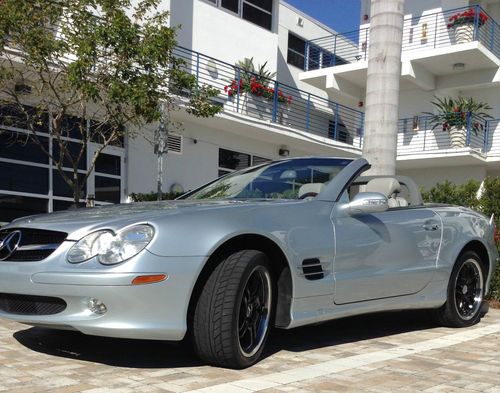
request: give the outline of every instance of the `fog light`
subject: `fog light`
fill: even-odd
[[[96,314],[101,315],[107,312],[107,308],[103,302],[99,300],[94,298],[90,298],[88,301],[87,306],[89,310]]]

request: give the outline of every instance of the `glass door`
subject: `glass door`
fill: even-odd
[[[88,195],[93,195],[96,205],[124,202],[126,197],[125,192],[125,149],[117,147],[108,147],[99,154],[96,163],[95,168],[88,180]],[[91,145],[89,149],[89,162],[91,161],[98,147],[97,145]]]

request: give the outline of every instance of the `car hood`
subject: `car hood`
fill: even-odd
[[[258,206],[273,205],[287,203],[297,203],[301,201],[291,200],[262,200],[253,199],[249,200],[206,201],[196,200],[188,200],[134,203],[104,206],[92,208],[84,208],[31,216],[26,217],[15,220],[6,227],[48,229],[68,233],[68,240],[77,240],[91,231],[104,228],[116,230],[135,223],[148,222],[154,222],[155,218],[164,217],[174,215],[195,213],[210,209],[245,208],[251,208]]]

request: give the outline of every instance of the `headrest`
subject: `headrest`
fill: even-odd
[[[369,181],[366,185],[365,192],[377,192],[382,194],[387,197],[391,197],[395,193],[400,193],[401,189],[400,183],[394,178],[386,177],[388,178],[376,178]]]
[[[319,194],[325,187],[326,186],[322,183],[310,183],[302,185],[299,189],[298,194],[298,198],[300,199],[307,195],[308,194],[312,194],[309,196],[315,196]]]

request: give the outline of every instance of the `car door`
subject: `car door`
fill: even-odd
[[[334,265],[335,283],[334,300],[336,304],[342,304],[411,294],[422,290],[430,281],[435,271],[441,238],[442,227],[440,217],[428,208],[393,208],[381,213],[364,213],[356,215],[349,215],[346,210],[338,207],[331,213],[335,232],[335,250]]]

